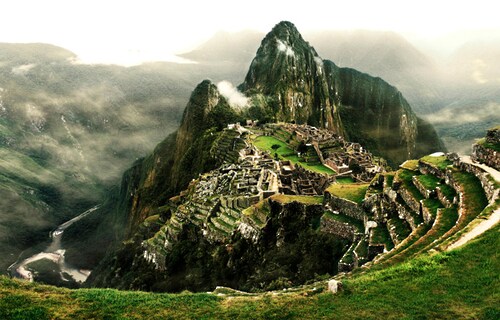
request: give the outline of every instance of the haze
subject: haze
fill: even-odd
[[[266,1],[262,0],[248,1],[202,1],[186,0],[173,2],[149,0],[134,1],[60,0],[10,0],[1,2],[0,42],[38,42],[54,44],[75,52],[83,62],[109,63],[131,65],[147,61],[179,61],[175,54],[189,51],[208,39],[216,32],[222,30],[233,32],[249,29],[267,33],[279,20],[291,20],[301,32],[338,29],[361,29],[393,31],[402,34],[416,44],[422,46],[434,46],[437,53],[449,53],[464,42],[464,37],[474,35],[488,38],[486,30],[500,30],[497,6],[494,1],[482,0],[472,2],[442,1],[400,1],[392,0],[370,1]]]

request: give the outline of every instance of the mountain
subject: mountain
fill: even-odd
[[[182,118],[183,107],[193,86],[202,79],[201,74],[223,79],[233,72],[202,64],[149,63],[127,68],[114,65],[89,65],[79,63],[76,54],[62,48],[45,44],[17,44],[1,43],[0,49],[0,175],[0,272],[4,273],[9,265],[16,261],[20,253],[26,250],[23,255],[28,255],[32,246],[46,244],[48,233],[61,223],[83,212],[96,204],[104,202],[110,192],[119,181],[123,171],[139,158],[152,151],[157,143],[176,128]],[[86,218],[88,232],[105,219],[103,209]],[[89,250],[88,246],[83,250],[84,238],[72,242],[72,247],[77,246],[78,250],[67,249],[67,258]],[[76,259],[68,258],[74,262],[89,265],[81,255]],[[105,246],[99,245],[95,247],[105,250]],[[76,234],[84,234],[82,228]]]
[[[495,84],[498,77],[498,69],[496,56],[498,51],[498,35],[494,33],[462,34],[453,34],[426,44],[414,39],[407,40],[394,32],[359,30],[345,31],[324,30],[305,33],[305,36],[321,57],[335,62],[337,66],[352,68],[381,78],[398,88],[410,104],[418,116],[433,124],[449,150],[467,154],[474,139],[479,139],[484,131],[498,122],[497,109],[498,94]],[[219,33],[196,50],[185,54],[195,61],[203,61],[205,56],[215,63],[217,55],[221,55],[226,62],[238,65],[239,73],[244,73],[253,58],[251,49],[257,50],[261,41],[258,33],[247,31],[236,33]],[[432,48],[439,48],[450,51],[450,47],[458,47],[454,52],[437,54]],[[231,81],[236,83],[242,80],[238,77]]]
[[[359,30],[351,31],[322,31],[312,32],[306,35],[310,42],[322,56],[336,62],[338,66],[353,68],[384,79],[399,89],[408,101],[417,115],[424,115],[438,108],[443,95],[442,90],[444,84],[441,77],[440,65],[430,57],[418,49],[401,35],[391,32]]]
[[[324,30],[322,31],[311,31],[304,34],[310,43],[323,58],[334,61],[338,66],[352,68],[384,79],[398,88],[408,100],[417,114],[422,115],[432,111],[440,105],[443,83],[440,66],[427,55],[420,51],[400,35],[392,32],[388,32],[361,30],[346,31],[334,30]],[[206,42],[194,50],[178,56],[200,62],[221,63],[238,65],[243,73],[251,62],[264,34],[248,30],[235,33],[219,32]]]
[[[485,130],[494,126],[500,122],[500,91],[498,86],[500,77],[500,42],[496,36],[497,41],[469,41],[455,50],[447,61],[445,77],[448,85],[444,91],[441,108],[424,116],[424,118],[433,124],[444,141],[450,149],[463,154],[471,153],[470,147],[475,140],[481,138]]]
[[[323,128],[333,137],[360,142],[376,154],[386,157],[394,164],[411,157],[443,148],[432,127],[416,117],[401,93],[381,79],[350,69],[337,67],[333,62],[322,60],[291,23],[282,21],[263,39],[243,83],[238,87],[244,94],[244,105],[235,104],[228,93],[208,80],[201,82],[194,90],[184,112],[180,128],[157,146],[152,154],[137,162],[123,176],[117,217],[128,220],[125,244],[106,257],[88,280],[91,285],[164,291],[190,290],[203,290],[220,281],[239,287],[257,288],[259,281],[269,286],[289,258],[282,257],[284,250],[276,247],[276,239],[284,239],[288,253],[293,251],[294,267],[283,274],[284,278],[292,277],[296,267],[308,270],[297,281],[304,281],[316,271],[336,273],[338,260],[346,250],[346,243],[334,236],[318,234],[314,228],[320,215],[322,196],[306,200],[303,207],[285,198],[274,199],[267,210],[269,224],[257,213],[246,223],[253,227],[245,227],[235,223],[243,210],[252,209],[255,189],[241,187],[251,193],[234,194],[229,187],[235,181],[258,181],[265,178],[228,177],[236,172],[230,165],[241,166],[242,148],[253,148],[240,131],[224,130],[229,124],[256,118],[260,123],[287,122],[314,125],[316,130]],[[311,254],[310,263],[301,263],[301,252],[306,252],[321,242],[329,244],[331,258],[326,265]],[[257,166],[254,171],[269,177],[276,173],[264,174],[267,165]],[[241,261],[249,261],[247,272],[241,273]],[[301,141],[292,139],[293,135],[284,139],[299,146]],[[326,182],[318,175],[323,187],[316,190],[321,194]],[[299,239],[318,239],[302,243]],[[212,222],[219,214],[221,221]],[[318,162],[323,155],[318,153],[316,157]],[[277,186],[270,181],[268,186]]]
[[[399,163],[410,157],[424,154],[432,149],[439,150],[445,149],[432,128],[422,120],[417,118],[399,91],[381,79],[372,77],[349,68],[340,68],[330,61],[321,59],[313,48],[305,42],[294,26],[285,22],[277,25],[264,39],[251,65],[244,82],[239,88],[248,95],[264,95],[268,100],[264,111],[275,116],[275,121],[294,121],[331,129],[351,140],[361,143],[374,152],[383,156],[394,164]],[[262,106],[262,98],[257,101],[257,109]],[[426,145],[421,151],[416,146]],[[430,134],[424,138],[423,133]]]

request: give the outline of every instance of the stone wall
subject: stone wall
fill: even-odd
[[[434,220],[435,219],[429,208],[428,208],[424,205],[423,204],[423,200],[421,200],[422,216],[425,224],[430,225]]]
[[[494,180],[489,178],[491,176],[480,168],[474,165],[468,163],[460,162],[458,167],[461,171],[465,171],[473,174],[479,179],[484,190],[486,194],[488,201],[490,201],[493,199],[495,191],[495,184]],[[454,189],[457,190],[457,188]]]
[[[438,186],[436,189],[436,194],[438,199],[444,207],[449,208],[458,203],[458,198],[456,195],[453,200],[454,201],[451,201],[445,196],[441,190],[442,189]]]
[[[415,186],[419,191],[426,199],[433,198],[434,198],[436,194],[435,190],[429,190],[425,188],[425,187],[420,181],[417,177],[419,176],[413,176],[412,179],[412,181]]]
[[[347,239],[354,240],[355,233],[357,232],[357,228],[347,223],[339,221],[329,218],[322,216],[320,224],[320,232],[330,233]]]
[[[500,125],[499,127],[492,129],[488,130],[486,136],[486,141],[490,143],[499,143],[500,141]]]
[[[480,162],[485,164],[497,170],[500,170],[500,152],[498,152],[494,150],[489,148],[485,148],[485,147],[479,144],[474,144],[473,147],[473,151],[471,157],[474,161]]]
[[[442,170],[430,164],[419,160],[418,163],[418,167],[419,171],[423,174],[426,174],[433,175],[441,179],[444,179],[445,175],[445,172]]]
[[[364,221],[366,215],[364,211],[361,206],[356,203],[352,201],[333,196],[329,192],[325,192],[325,203],[328,203],[332,209],[350,217],[363,221]]]
[[[406,188],[403,187],[399,189],[399,193],[401,197],[410,208],[411,209],[416,212],[419,213],[421,212],[421,206],[420,202],[416,200],[413,196]]]
[[[403,219],[409,224],[412,231],[416,229],[418,226],[413,214],[412,213],[409,208],[406,207],[399,203],[396,203],[398,215],[399,219]]]

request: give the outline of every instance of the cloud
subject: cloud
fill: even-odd
[[[479,122],[497,118],[500,113],[500,104],[492,102],[490,102],[483,105],[473,105],[459,109],[455,108],[446,108],[439,111],[435,113],[424,116],[424,118],[434,124],[446,124],[455,123],[459,124]]]
[[[287,56],[291,56],[294,57],[295,55],[295,54],[292,48],[286,44],[282,41],[278,39],[277,41],[278,47],[277,47],[279,51],[284,52]]]
[[[13,67],[11,72],[16,75],[24,75],[30,71],[30,70],[36,66],[36,64],[24,64],[26,65],[22,65],[14,67]]]
[[[247,106],[248,104],[249,99],[235,88],[229,81],[222,81],[217,84],[217,87],[219,91],[228,101],[231,106],[237,108],[243,108]]]

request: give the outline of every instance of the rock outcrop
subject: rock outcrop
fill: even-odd
[[[317,53],[302,37],[293,24],[289,22],[281,22],[265,37],[251,65],[244,82],[239,88],[252,98],[253,108],[260,109],[267,121],[277,121],[305,123],[332,130],[345,137],[350,141],[359,142],[365,147],[389,160],[393,164],[398,164],[409,158],[418,157],[436,151],[441,151],[445,149],[432,126],[416,116],[407,102],[398,90],[383,80],[349,68],[339,68],[333,62],[321,59]]]
[[[471,157],[474,160],[485,164],[496,169],[496,170],[500,170],[500,127],[496,127],[487,131],[486,137],[480,140],[475,144],[473,146],[473,151]]]
[[[185,110],[180,128],[158,145],[151,155],[138,161],[124,175],[119,203],[122,216],[128,220],[127,241],[119,250],[109,255],[89,279],[94,285],[163,291],[204,290],[220,284],[249,289],[268,289],[303,282],[313,273],[335,273],[340,265],[359,265],[385,248],[377,236],[378,229],[389,236],[387,229],[368,228],[365,232],[373,241],[361,236],[363,227],[335,232],[320,232],[321,206],[296,202],[284,203],[269,197],[277,191],[271,162],[257,165],[251,150],[245,155],[254,160],[248,165],[243,160],[245,143],[239,133],[233,136],[226,126],[250,118],[262,121],[306,123],[333,131],[337,135],[360,142],[378,155],[385,156],[394,164],[423,152],[427,153],[443,148],[430,125],[425,132],[419,131],[423,126],[399,91],[382,80],[354,70],[337,67],[333,62],[322,60],[290,22],[280,22],[264,39],[240,89],[251,100],[247,108],[235,110],[209,80],[202,81],[193,92]],[[350,203],[351,210],[346,217],[369,224],[361,209]],[[224,172],[208,182],[199,174],[218,171]],[[229,164],[245,166],[244,175],[239,175]],[[267,203],[265,211],[255,207],[259,203]],[[428,142],[428,146],[419,145],[420,141]],[[196,189],[205,183],[207,189]],[[393,238],[400,235],[392,231]],[[340,226],[344,223],[329,223]]]

